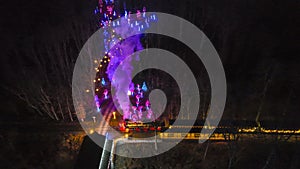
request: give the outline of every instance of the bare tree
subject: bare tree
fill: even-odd
[[[91,24],[86,26],[74,21],[69,27],[65,27],[68,31],[63,38],[59,37],[58,39],[54,40],[49,39],[49,41],[35,45],[32,49],[25,51],[16,51],[14,55],[23,55],[24,61],[19,61],[21,65],[17,65],[21,69],[18,73],[19,82],[14,85],[9,87],[5,86],[5,88],[14,94],[20,99],[24,101],[28,106],[41,115],[46,115],[54,120],[58,120],[73,121],[76,114],[73,107],[72,98],[71,87],[73,68],[80,49],[85,41],[93,31]],[[30,62],[32,66],[29,68],[23,65],[23,62]],[[81,118],[85,118],[85,113],[83,109],[82,112],[78,112]]]

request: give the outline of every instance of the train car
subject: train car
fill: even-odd
[[[165,127],[165,123],[160,121],[150,122],[134,121],[136,122],[126,119],[125,121],[120,124],[120,131],[123,132],[127,132],[125,133],[132,132],[151,132],[158,131],[160,132],[168,128],[167,127],[166,125]]]

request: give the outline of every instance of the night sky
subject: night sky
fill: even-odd
[[[36,99],[41,87],[45,88],[53,100],[59,95],[71,100],[71,86],[72,72],[75,61],[83,44],[97,29],[94,10],[99,0],[1,0],[0,5],[0,42],[1,50],[0,65],[0,168],[74,168],[78,155],[79,150],[89,150],[81,147],[83,138],[85,134],[74,115],[74,122],[68,118],[56,120],[52,119],[45,113],[41,115],[16,96]],[[128,8],[132,7],[141,8],[144,4],[149,12],[155,11],[173,14],[183,18],[194,24],[204,32],[211,41],[219,54],[225,70],[227,81],[227,100],[222,121],[247,120],[253,122],[260,111],[260,119],[264,125],[268,124],[270,128],[300,128],[300,38],[300,0],[161,0],[119,0],[126,3]],[[172,168],[206,168],[201,166],[209,165],[213,168],[221,168],[220,164],[226,166],[232,149],[238,148],[235,160],[240,160],[236,168],[299,168],[299,136],[297,141],[289,143],[285,141],[280,144],[278,135],[251,134],[235,146],[235,142],[208,142],[206,150],[204,144],[182,144],[159,157],[140,159],[126,159],[133,160],[132,164],[151,165],[156,164],[157,168],[174,164]],[[207,112],[210,89],[206,72],[201,62],[183,45],[173,39],[167,39],[163,46],[178,53],[191,68],[198,81],[202,84],[200,92],[206,96],[206,102],[201,102],[201,111]],[[68,67],[58,67],[64,55],[68,55],[67,59]],[[210,144],[207,160],[202,162],[202,155],[207,149]],[[89,153],[96,158],[99,154],[97,149],[93,147]],[[199,165],[192,165],[190,159]],[[120,166],[125,166],[121,159]],[[261,138],[260,142],[254,139]]]
[[[224,118],[229,119],[235,118],[240,119],[254,120],[260,104],[263,102],[261,119],[274,121],[291,121],[298,124],[300,117],[300,87],[300,80],[299,35],[300,4],[296,1],[276,1],[266,0],[240,1],[236,0],[226,1],[215,0],[211,1],[187,0],[178,1],[170,0],[166,1],[148,0],[145,3],[149,11],[159,11],[178,15],[188,20],[203,30],[210,39],[219,53],[224,66],[228,84],[228,95]],[[26,80],[20,77],[24,71],[32,72],[39,71],[38,66],[32,62],[32,57],[28,52],[37,48],[43,44],[48,45],[55,44],[69,37],[74,22],[86,28],[86,38],[95,31],[96,27],[88,29],[88,25],[93,25],[93,10],[97,2],[93,0],[61,0],[47,1],[29,0],[27,1],[4,1],[0,2],[1,14],[1,25],[0,29],[1,37],[1,87],[1,114],[5,114],[1,120],[8,121],[18,119],[29,111],[30,117],[33,113],[26,108],[25,104],[12,95],[7,89],[15,90],[16,85],[31,82],[30,78]],[[268,84],[264,97],[263,94],[267,82]]]

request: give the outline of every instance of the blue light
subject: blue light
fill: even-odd
[[[147,91],[148,89],[145,82],[143,82],[142,89],[143,91]]]
[[[106,83],[103,77],[101,83],[103,85],[107,84]]]
[[[94,98],[95,102],[99,101],[97,94],[96,96],[95,94]]]

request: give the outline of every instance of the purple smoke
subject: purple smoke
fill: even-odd
[[[110,58],[110,62],[107,68],[106,72],[110,80],[113,87],[114,87],[117,94],[116,96],[112,96],[119,102],[120,107],[123,111],[123,119],[128,119],[130,115],[131,106],[127,99],[129,95],[127,95],[129,87],[122,84],[130,84],[132,79],[131,80],[131,76],[133,68],[131,64],[131,60],[124,62],[125,58],[132,54],[136,51],[143,49],[142,45],[140,41],[141,35],[137,35],[125,39],[121,41],[121,42],[117,44],[111,43],[111,49],[108,54]],[[119,35],[123,39],[130,33],[134,32],[136,34],[140,34],[136,27],[132,27],[127,23],[127,19],[121,19],[121,26],[114,29],[117,35]],[[120,74],[113,76],[115,71],[118,67],[122,70]],[[138,59],[138,56],[135,58]]]

